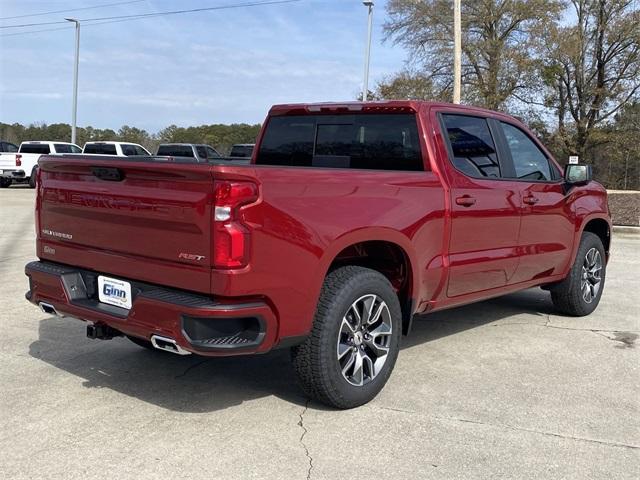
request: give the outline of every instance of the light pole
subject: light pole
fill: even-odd
[[[76,143],[76,128],[77,106],[78,82],[79,53],[80,39],[80,23],[77,19],[69,18],[65,18],[65,20],[75,23],[75,29],[76,33],[75,38],[75,53],[74,74],[73,93],[72,116],[72,122],[71,143]]]
[[[370,0],[366,0],[362,2],[368,9],[368,23],[367,40],[365,54],[364,78],[363,82],[362,101],[367,101],[368,93],[368,82],[369,72],[370,54],[372,34],[372,21],[374,1]]]
[[[459,104],[461,99],[461,0],[454,0],[454,73],[453,96],[453,103]]]

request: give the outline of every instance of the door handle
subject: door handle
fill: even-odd
[[[539,202],[539,199],[536,197],[532,196],[528,196],[523,198],[523,202],[529,205],[534,205]]]
[[[458,197],[455,200],[457,205],[468,207],[472,206],[476,203],[476,199],[468,195],[462,195],[464,196]]]

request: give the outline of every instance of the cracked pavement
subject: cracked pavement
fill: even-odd
[[[588,318],[572,318],[555,315],[548,294],[538,288],[416,319],[413,334],[406,338],[390,383],[372,403],[351,411],[334,411],[308,400],[296,386],[286,350],[255,357],[207,359],[147,351],[122,338],[109,341],[86,340],[82,322],[50,317],[25,301],[24,263],[34,258],[33,190],[12,187],[0,191],[0,210],[4,223],[0,231],[0,277],[3,281],[0,327],[5,343],[0,351],[0,429],[0,477],[12,479],[100,479],[169,476],[199,479],[337,479],[359,477],[382,479],[432,478],[437,479],[640,479],[640,313],[640,235],[616,235],[602,305]]]

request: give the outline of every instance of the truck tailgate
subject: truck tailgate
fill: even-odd
[[[15,153],[3,153],[1,154],[0,155],[0,170],[6,169],[7,170],[14,170],[17,168],[15,164]]]
[[[205,164],[176,164],[151,159],[135,160],[98,159],[94,157],[65,156],[61,157],[44,157],[40,160],[39,189],[36,210],[39,257],[116,276],[185,289],[210,292],[212,237],[211,229],[213,186],[211,167]]]

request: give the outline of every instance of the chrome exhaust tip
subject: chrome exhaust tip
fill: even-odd
[[[153,346],[157,349],[169,352],[180,355],[189,355],[192,353],[182,348],[177,344],[175,340],[170,338],[157,335],[153,335],[150,340]]]
[[[45,313],[50,315],[54,315],[60,317],[64,317],[64,315],[60,314],[55,308],[54,306],[48,303],[44,302],[39,302],[38,305],[41,310]]]

